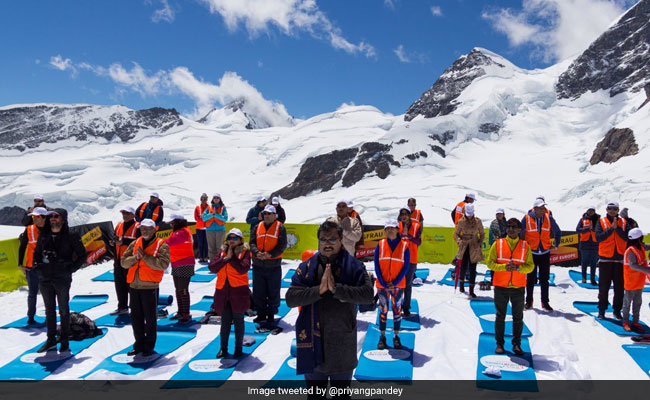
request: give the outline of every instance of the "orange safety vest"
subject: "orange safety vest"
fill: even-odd
[[[205,221],[205,227],[210,227],[214,222],[218,225],[226,225],[226,222],[220,220],[215,217],[211,217],[208,221]],[[221,214],[223,210],[224,206],[225,205],[222,205],[215,209],[211,204],[209,207],[209,213],[214,214]]]
[[[202,207],[202,204],[201,204],[195,207],[195,213],[196,229],[203,229],[206,227],[206,223],[203,221],[202,216],[204,210],[210,206],[206,204],[205,208]]]
[[[115,230],[115,234],[118,238],[135,239],[137,234],[137,230],[140,224],[136,220],[126,233],[123,231],[124,221],[118,223]],[[116,245],[116,255],[119,260],[122,256],[128,248],[128,245]]]
[[[421,213],[422,212],[418,209],[414,209],[412,213],[411,214],[411,218],[412,222],[415,222],[420,223]]]
[[[592,227],[592,230],[584,233],[580,233],[579,237],[579,241],[582,242],[586,242],[591,241],[596,242],[595,232],[594,231]],[[591,226],[591,220],[588,218],[584,218],[582,219],[583,227]]]
[[[496,240],[497,260],[497,264],[507,264],[512,261],[515,265],[525,265],[527,254],[530,248],[528,243],[524,240],[519,240],[516,245],[514,250],[511,250],[506,238]],[[526,287],[526,277],[527,275],[518,271],[493,271],[493,286],[506,287],[512,286],[521,287]]]
[[[231,287],[248,286],[249,281],[248,276],[248,272],[243,273],[239,273],[232,265],[229,261],[224,267],[220,269],[217,275],[216,289],[222,289],[224,286],[227,279]],[[245,258],[246,254],[250,250],[244,250],[236,257],[240,260]],[[221,257],[225,257],[226,253],[222,251]]]
[[[193,240],[191,231],[189,227],[185,227],[180,230],[184,231],[188,234],[188,239],[184,242],[173,245],[170,245],[170,260],[172,263],[186,258],[194,258],[193,244]]]
[[[409,246],[410,258],[410,264],[418,264],[418,245],[417,245],[409,240],[408,242]],[[411,236],[415,237],[420,228],[420,224],[412,222],[407,234]],[[402,222],[399,222],[399,230],[400,234],[403,234],[403,226]],[[408,239],[403,239],[406,240]]]
[[[382,276],[386,282],[392,282],[397,277],[404,266],[405,260],[405,251],[409,246],[405,240],[400,240],[399,243],[393,251],[391,249],[387,239],[382,239],[379,244],[379,264]],[[405,288],[406,284],[406,279],[404,278],[395,286],[398,288]],[[383,288],[378,279],[376,279],[376,286],[379,288]]]
[[[599,243],[599,256],[610,258],[613,257],[615,249],[619,255],[624,255],[627,245],[627,241],[614,232],[614,233],[604,240]],[[607,217],[600,218],[601,229],[605,231],[611,227],[611,223]],[[627,226],[627,221],[623,218],[619,217],[618,220],[617,225],[625,231]]]
[[[132,283],[137,272],[141,281],[154,282],[161,282],[164,274],[164,270],[156,270],[149,267],[143,259],[139,259],[136,264],[129,268],[127,275],[127,283]],[[151,256],[156,257],[160,248],[164,242],[163,239],[155,238],[144,251],[145,254]],[[136,254],[139,248],[143,248],[143,238],[139,237],[134,243],[133,253]]]
[[[264,225],[264,223],[262,220],[258,225],[256,231],[256,243],[257,247],[260,252],[268,252],[272,250],[277,246],[279,234],[280,226],[282,225],[280,221],[276,219],[272,225],[267,230]],[[270,259],[278,259],[282,258],[282,253],[278,256],[269,258]]]
[[[355,210],[353,210],[349,215],[350,218],[355,218],[359,220],[360,218],[360,217],[357,211]]]
[[[461,201],[456,205],[454,219],[454,223],[457,224],[460,219],[464,216],[465,206],[467,204],[465,201]]]
[[[624,290],[640,290],[644,288],[647,274],[642,272],[636,271],[631,268],[629,263],[628,256],[631,252],[635,254],[638,266],[639,265],[646,267],[648,266],[648,261],[645,254],[645,251],[639,251],[635,246],[629,246],[625,252],[624,257]]]
[[[541,230],[541,235],[538,229],[536,219],[528,214],[526,214],[526,227],[525,240],[530,245],[531,249],[536,250],[539,248],[540,240],[542,245],[543,250],[548,250],[551,246],[551,223],[549,214],[544,214]]]
[[[149,203],[145,202],[137,209],[138,219],[142,220],[143,218],[144,212],[148,204]],[[154,208],[151,219],[158,224],[157,220],[160,210],[160,205],[158,205]]]
[[[24,266],[30,268],[33,266],[33,258],[35,249],[39,235],[40,229],[34,224],[27,226],[27,237],[28,241],[25,255],[25,259]]]

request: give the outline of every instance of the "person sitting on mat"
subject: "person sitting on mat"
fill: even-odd
[[[235,348],[234,357],[239,357],[243,354],[242,350],[244,333],[244,314],[250,307],[250,291],[248,283],[248,271],[251,265],[251,252],[248,244],[244,242],[242,231],[234,227],[228,233],[221,252],[209,263],[210,272],[217,273],[217,278],[213,309],[221,315],[220,341],[222,346],[216,357],[221,358],[228,354],[228,344],[232,322],[235,326]]]

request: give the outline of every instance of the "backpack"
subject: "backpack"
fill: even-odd
[[[71,312],[70,315],[70,323],[69,340],[80,341],[84,339],[93,338],[102,334],[102,330],[98,328],[93,320],[81,313]],[[60,336],[60,329],[59,331],[59,338]]]

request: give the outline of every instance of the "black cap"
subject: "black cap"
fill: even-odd
[[[67,210],[66,210],[62,208],[56,208],[51,211],[53,212],[60,215],[61,216],[63,220],[67,222],[68,216]]]

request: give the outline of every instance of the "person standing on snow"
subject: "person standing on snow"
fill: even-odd
[[[466,204],[473,204],[476,200],[476,195],[473,193],[467,193],[463,201],[459,202],[451,211],[451,217],[455,226],[461,218],[465,215],[464,211]]]
[[[226,233],[226,224],[228,220],[228,214],[225,206],[219,193],[215,193],[212,198],[210,206],[203,211],[202,218],[205,223],[206,234],[208,245],[208,254],[210,261],[219,253],[224,241]]]
[[[359,213],[355,210],[354,209],[354,202],[351,200],[347,202],[348,210],[348,215],[352,218],[357,219],[361,228],[362,234],[359,240],[356,242],[355,247],[355,251],[360,249],[362,248],[364,243],[363,228],[363,223]]]
[[[140,237],[139,223],[135,219],[135,210],[131,207],[125,207],[120,210],[123,220],[117,224],[115,231],[115,238],[108,243],[115,247],[114,272],[114,281],[118,303],[117,309],[109,314],[114,315],[129,314],[129,286],[127,282],[127,274],[125,269],[121,265],[121,259],[131,243]]]
[[[169,247],[169,254],[172,270],[171,274],[173,278],[178,305],[178,310],[176,314],[169,319],[176,320],[183,324],[191,322],[190,305],[189,283],[191,278],[194,274],[195,260],[194,255],[192,234],[186,219],[181,214],[172,214],[169,223],[173,230],[170,237],[164,241]]]
[[[34,221],[31,214],[35,208],[39,207],[44,208],[48,211],[53,210],[45,205],[44,197],[41,195],[35,195],[33,199],[33,205],[28,208],[21,221],[23,226],[28,226],[34,223]]]
[[[159,197],[158,193],[154,192],[150,195],[149,202],[143,202],[136,210],[135,218],[137,222],[141,222],[145,219],[150,219],[154,221],[157,228],[163,221],[164,216],[163,201]]]
[[[349,216],[347,202],[346,200],[340,200],[336,205],[336,215],[329,218],[327,220],[339,224],[343,230],[343,234],[342,243],[345,249],[352,257],[356,257],[356,243],[362,238],[362,230],[361,226],[356,218],[352,218]]]
[[[596,273],[596,269],[598,262],[598,242],[596,239],[595,231],[600,219],[600,215],[596,213],[596,209],[595,206],[590,206],[583,215],[577,225],[576,230],[579,235],[579,249],[581,257],[582,277],[582,283],[587,283],[587,268],[591,266],[590,273],[591,285],[597,285],[595,279]]]
[[[399,224],[399,233],[402,240],[408,241],[409,249],[409,268],[406,274],[406,280],[404,294],[403,311],[403,315],[408,318],[411,314],[410,311],[411,307],[412,289],[413,280],[417,269],[418,257],[418,248],[421,243],[422,228],[418,222],[412,222],[410,209],[407,206],[400,209],[398,218]]]
[[[283,224],[285,224],[286,220],[286,213],[283,207],[281,206],[279,197],[273,197],[271,203],[275,208],[277,212],[277,219]]]
[[[205,222],[202,217],[204,212],[209,208],[208,202],[208,197],[206,193],[203,193],[200,198],[201,203],[195,207],[194,218],[196,223],[195,227],[196,231],[196,238],[198,246],[199,263],[204,263],[208,262],[208,245],[206,231]]]
[[[646,251],[650,250],[650,246],[643,243],[643,232],[638,228],[632,228],[628,234],[628,247],[624,255],[624,285],[625,291],[622,311],[623,327],[625,331],[634,331],[644,333],[644,328],[639,322],[639,315],[642,302],[642,293],[645,286],[646,278],[650,272],[646,255]],[[631,325],[629,321],[630,305],[633,307],[633,319]]]
[[[464,294],[464,282],[467,270],[469,270],[469,294],[472,299],[477,297],[474,291],[476,275],[476,269],[477,263],[483,259],[482,247],[484,239],[484,229],[481,220],[474,216],[474,204],[467,204],[464,208],[465,216],[458,221],[455,229],[454,234],[458,247],[458,251],[456,257],[461,263],[459,275],[460,287],[460,292]]]
[[[496,211],[496,218],[491,222],[489,230],[489,237],[488,243],[490,246],[497,240],[501,238],[505,238],[507,235],[507,223],[504,210],[503,208],[498,208]]]
[[[423,216],[420,209],[416,209],[416,199],[414,198],[409,198],[407,202],[408,207],[411,212],[411,218],[414,222],[418,222],[422,227],[423,225]]]
[[[256,204],[247,212],[246,222],[250,225],[250,229],[251,233],[255,228],[256,229],[259,223],[263,220],[262,213],[264,209],[267,204],[267,198],[264,196],[259,196],[256,200]]]
[[[620,216],[626,220],[627,222],[628,227],[630,230],[639,227],[637,222],[633,219],[629,217],[628,212],[629,212],[628,208],[624,207],[625,208],[622,208],[620,212]]]

